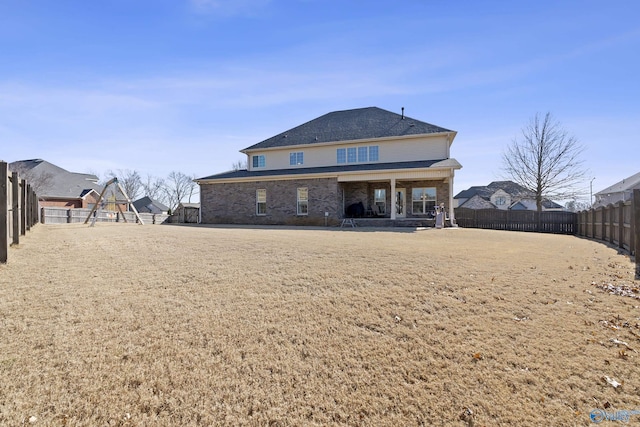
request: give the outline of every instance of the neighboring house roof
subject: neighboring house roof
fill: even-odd
[[[635,189],[640,189],[640,172],[625,179],[594,194],[597,195],[604,195],[612,193],[618,193]]]
[[[545,199],[542,202],[542,204],[543,208],[548,210],[551,209],[565,209],[565,207],[551,200]],[[534,203],[535,205],[535,200]]]
[[[274,136],[242,150],[243,152],[247,151],[288,146],[382,138],[387,138],[416,135],[455,132],[447,129],[375,107],[356,109],[332,112]]]
[[[460,192],[454,197],[457,199],[470,199],[475,196],[479,196],[479,197],[488,199],[491,195],[495,193],[495,190],[489,189],[488,186],[473,186],[468,189]]]
[[[535,194],[522,186],[512,181],[495,181],[490,183],[487,187],[495,191],[500,189],[504,191],[513,197],[525,197]]]
[[[508,209],[523,210],[521,209],[532,210],[536,210],[535,194],[515,182],[509,181],[495,181],[486,186],[474,186],[460,192],[453,199],[467,199],[459,207],[471,208],[475,209],[498,208],[490,202],[492,195],[501,190],[509,194],[514,201]],[[545,198],[542,203],[544,210],[555,209],[563,209],[563,206]],[[486,203],[485,205],[478,199],[483,199]]]
[[[511,205],[510,208],[512,210],[537,210],[537,205],[535,201],[536,200],[526,199],[521,199]]]
[[[179,209],[180,207],[187,208],[194,208],[198,209],[200,208],[200,204],[198,203],[180,203],[176,209]]]
[[[236,179],[241,178],[251,178],[284,175],[294,175],[349,172],[360,171],[374,171],[400,169],[425,168],[449,168],[460,169],[462,166],[454,159],[445,159],[441,160],[431,160],[407,162],[382,163],[370,164],[352,164],[336,166],[273,170],[249,171],[245,169],[235,171],[231,171],[200,178],[196,180]]]
[[[495,181],[486,186],[473,186],[466,190],[460,192],[453,198],[460,199],[468,199],[476,195],[484,198],[488,198],[496,192],[496,191],[501,189],[513,197],[523,197],[532,196],[533,193],[515,182],[509,181]]]
[[[495,209],[497,208],[494,204],[480,196],[476,194],[471,197],[467,200],[459,207],[473,209]]]
[[[134,207],[140,212],[158,213],[162,212],[166,212],[170,209],[167,206],[146,196],[133,202]]]
[[[537,207],[535,199],[520,199],[511,205],[509,209],[516,210],[537,210]],[[546,199],[542,201],[542,205],[544,210],[554,210],[561,209],[565,210],[563,206],[550,200]]]
[[[41,159],[32,159],[13,162],[9,164],[9,169],[17,172],[31,183],[39,198],[52,198],[75,199],[84,197],[92,191],[100,192],[102,188],[98,183],[98,177],[91,174],[78,173],[70,172],[60,167]]]

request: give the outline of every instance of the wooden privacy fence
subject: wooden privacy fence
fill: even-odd
[[[636,258],[636,279],[640,279],[640,258],[637,253],[640,246],[640,190],[634,190],[632,201],[622,202],[577,213],[567,212],[543,212],[539,214],[535,211],[522,211],[487,209],[478,210],[463,208],[455,208],[456,223],[461,227],[516,231],[535,231],[560,234],[574,234],[579,236],[603,241],[629,253]]]
[[[31,186],[24,179],[20,179],[17,172],[13,172],[9,174],[7,162],[0,162],[0,263],[6,263],[8,258],[8,250],[10,245],[15,245],[19,244],[20,236],[24,236],[38,221],[38,202],[37,197]]]
[[[69,208],[59,207],[41,207],[41,220],[43,224],[84,223],[92,209]],[[102,210],[96,212],[96,222],[125,222],[136,223],[137,219],[134,212],[115,212]],[[144,224],[161,224],[169,221],[170,216],[166,215],[146,213],[138,213]]]
[[[621,249],[636,257],[636,278],[640,280],[640,258],[637,253],[640,246],[640,190],[634,190],[632,200],[609,205],[592,209],[578,213],[578,225],[576,234],[580,236],[604,241]]]
[[[519,231],[540,232],[560,234],[575,234],[577,222],[577,214],[572,212],[554,211],[546,211],[539,214],[537,211],[515,210],[481,209],[455,208],[455,214],[456,222],[460,227],[490,229],[513,231]]]

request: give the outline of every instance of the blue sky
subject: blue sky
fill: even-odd
[[[585,145],[584,159],[596,191],[640,171],[640,3],[635,1],[446,1],[220,0],[116,0],[100,1],[0,0],[0,159],[8,162],[40,157],[71,171],[99,173],[122,169],[136,170],[142,175],[165,176],[173,170],[202,177],[230,169],[234,162],[244,159],[239,150],[326,113],[338,110],[375,106],[399,113],[402,106],[410,117],[458,131],[451,153],[463,166],[456,176],[455,192],[501,178],[501,153],[536,112],[550,112]]]

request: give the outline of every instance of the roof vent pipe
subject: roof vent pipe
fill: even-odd
[[[404,120],[404,107],[401,108],[402,112],[402,120]]]

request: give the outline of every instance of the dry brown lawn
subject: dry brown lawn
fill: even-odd
[[[93,228],[82,225],[39,225],[9,252],[9,263],[0,267],[0,425],[85,426],[166,426],[225,425],[322,426],[329,425],[400,426],[591,425],[590,412],[597,408],[610,412],[640,409],[640,299],[607,294],[594,285],[606,284],[638,286],[631,259],[600,243],[569,236],[462,229],[402,231],[397,230],[148,226],[100,224]],[[605,377],[623,384],[614,388]],[[640,422],[640,415],[632,415],[631,421]]]

